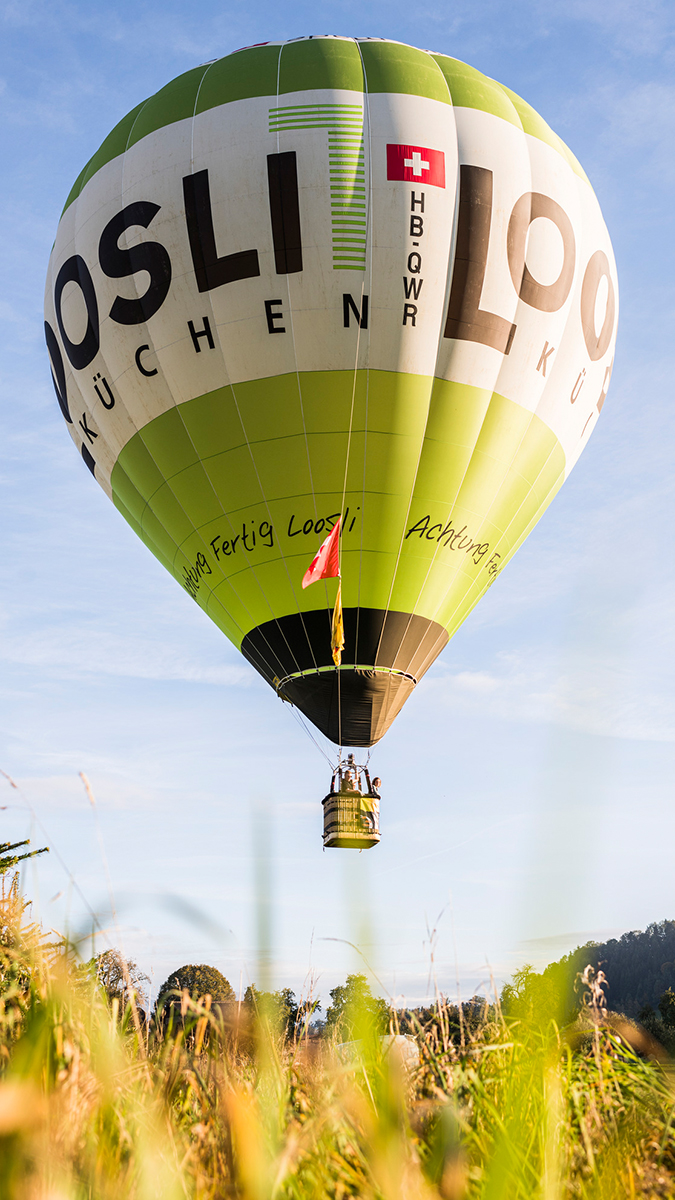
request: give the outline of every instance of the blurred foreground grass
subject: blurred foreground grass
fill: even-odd
[[[237,1006],[212,1008],[209,997],[182,997],[177,1027],[152,1025],[132,1005],[122,1014],[81,967],[66,943],[49,940],[37,926],[26,923],[23,904],[14,885],[0,899],[0,1200],[205,1200],[359,1196],[395,1200],[480,1198],[486,1200],[675,1196],[675,1094],[670,1066],[633,1026],[605,1020],[601,995],[589,977],[589,1001],[584,1020],[562,1031],[548,1013],[528,1009],[504,1019],[498,1004],[486,1008],[479,1026],[452,1035],[447,1009],[440,1001],[425,1028],[417,1027],[420,1064],[409,1070],[369,1025],[367,1012],[350,1014],[358,1036],[347,1056],[332,1039],[284,1038],[262,1011],[253,1028],[237,1021]]]

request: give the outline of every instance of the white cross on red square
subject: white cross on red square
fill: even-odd
[[[421,154],[417,151],[413,151],[411,158],[404,159],[404,166],[412,170],[413,175],[417,177],[422,177],[422,172],[429,169],[430,165],[428,161],[422,159]]]

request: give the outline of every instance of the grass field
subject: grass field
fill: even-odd
[[[410,1071],[368,1026],[366,1014],[351,1014],[360,1028],[349,1056],[337,1049],[336,1040],[280,1037],[262,1012],[252,1027],[236,1021],[236,1010],[212,1012],[208,998],[183,998],[179,1028],[161,1036],[132,1005],[121,1013],[77,965],[73,951],[24,920],[26,910],[14,888],[0,900],[0,1200],[190,1200],[345,1197],[491,1200],[675,1196],[675,1079],[668,1062],[627,1023],[604,1019],[601,994],[589,977],[588,1004],[582,1021],[565,1030],[536,1008],[505,1019],[498,1004],[486,1008],[479,1026],[451,1039],[448,1011],[441,999],[425,1028],[417,1028],[420,1064]]]

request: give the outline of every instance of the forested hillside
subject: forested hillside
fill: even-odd
[[[670,988],[675,988],[675,919],[651,924],[644,932],[632,931],[603,943],[590,942],[545,969],[542,976],[547,979],[558,979],[563,971],[568,973],[572,987],[576,973],[589,964],[605,973],[608,981],[606,996],[608,1008],[636,1018],[647,1004],[656,1008],[663,993]]]

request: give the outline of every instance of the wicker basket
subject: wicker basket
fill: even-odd
[[[328,795],[323,799],[324,821],[323,840],[324,848],[336,848],[367,849],[380,842],[379,815],[377,811],[364,812],[363,803],[371,798],[357,791],[340,791]]]

